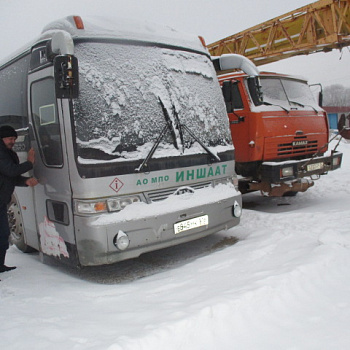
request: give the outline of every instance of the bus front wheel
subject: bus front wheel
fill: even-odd
[[[10,244],[16,245],[17,248],[23,252],[26,253],[34,252],[35,250],[26,244],[21,213],[18,205],[16,201],[13,201],[8,209],[8,218],[10,230],[10,235],[9,240]]]

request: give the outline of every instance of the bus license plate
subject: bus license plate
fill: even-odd
[[[174,223],[174,228],[175,234],[181,233],[181,232],[208,225],[209,221],[208,215],[205,215],[191,219],[179,222],[175,224]]]
[[[323,164],[322,162],[320,163],[316,163],[307,165],[307,171],[313,171],[323,169]]]

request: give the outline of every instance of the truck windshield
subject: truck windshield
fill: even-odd
[[[77,162],[86,166],[95,164],[124,163],[145,159],[156,142],[156,150],[151,159],[167,158],[198,154],[208,154],[186,129],[191,131],[199,140],[215,154],[233,150],[226,113],[219,85],[216,81],[216,75],[209,58],[197,53],[150,46],[142,46],[126,44],[81,42],[75,45],[75,53],[79,62],[79,77],[80,91],[79,98],[73,101],[73,117]],[[159,143],[157,141],[167,123],[169,127]],[[179,128],[177,124],[184,124],[187,128]]]
[[[286,108],[294,107],[296,106],[317,108],[318,107],[308,84],[304,81],[286,78],[281,78],[263,77],[263,76],[259,78],[261,83],[264,102],[276,105],[280,105]]]

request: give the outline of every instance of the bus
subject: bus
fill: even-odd
[[[19,135],[14,149],[23,161],[29,148],[33,147],[37,153],[32,175],[40,181],[36,188],[16,187],[8,213],[11,232],[10,241],[23,251],[38,250],[43,258],[51,257],[71,266],[94,266],[110,264],[137,257],[141,254],[191,241],[239,225],[242,203],[235,171],[235,157],[225,105],[212,61],[202,38],[177,32],[172,29],[114,19],[72,16],[47,24],[38,38],[25,48],[0,64],[0,125],[12,125]]]

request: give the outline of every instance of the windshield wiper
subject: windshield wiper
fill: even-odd
[[[159,101],[161,105],[163,113],[172,137],[174,146],[177,149],[179,149],[178,138],[177,136],[179,136],[180,138],[180,142],[182,146],[182,152],[184,151],[183,142],[183,136],[181,128],[181,125],[179,121],[178,115],[173,104],[172,108],[173,106],[173,115],[175,118],[175,126],[168,112],[161,99],[159,97]],[[176,131],[177,130],[178,131],[178,135],[177,135]]]
[[[317,110],[311,105],[305,105],[299,102],[290,100],[289,102],[293,103],[302,107],[302,108],[309,107],[311,107],[317,114]]]
[[[169,114],[160,97],[158,97],[166,123],[156,141],[147,156],[138,168],[135,169],[136,172],[141,172],[143,168],[148,166],[148,162],[152,157],[157,148],[164,137],[168,128],[170,131],[173,139],[174,147],[179,150],[179,143],[181,143],[182,152],[183,154],[184,150],[183,129],[187,131],[194,140],[198,142],[203,149],[210,155],[212,161],[219,161],[221,160],[218,155],[214,154],[210,149],[203,144],[198,137],[196,137],[190,129],[185,125],[180,123],[179,117],[174,105],[172,105],[172,110],[174,119],[174,123]]]
[[[166,123],[157,139],[147,156],[138,168],[135,169],[136,172],[141,172],[143,168],[148,166],[148,162],[152,157],[154,153],[158,147],[161,141],[164,137],[168,129],[170,130],[173,141],[174,147],[179,150],[179,146],[177,140],[175,129],[172,121],[167,110],[164,105],[160,97],[158,97]],[[178,120],[177,113],[176,115],[176,119],[177,125],[175,126],[178,129],[181,136],[180,138],[182,142],[182,137],[181,133],[180,124]]]
[[[212,151],[201,142],[199,138],[194,135],[193,133],[186,125],[182,124],[182,128],[183,128],[189,133],[191,137],[195,139],[207,153],[211,156],[211,160],[214,161],[221,161],[220,157],[212,152]]]
[[[172,105],[173,113],[176,125],[176,128],[179,130],[180,138],[182,145],[182,149],[184,153],[184,147],[183,134],[182,129],[186,130],[194,140],[198,142],[198,143],[210,156],[212,161],[219,161],[221,160],[219,156],[215,154],[207,147],[204,144],[185,124],[181,124],[176,110],[174,105]],[[167,112],[167,111],[164,106],[161,100],[160,101],[162,105],[162,109],[164,107],[165,111]],[[164,110],[163,111],[165,114]]]
[[[134,170],[137,172],[141,172],[141,171],[143,168],[148,166],[148,162],[152,157],[154,153],[159,145],[164,136],[165,135],[168,128],[168,124],[166,124],[163,128],[155,143],[150,151],[147,156],[139,167]]]
[[[275,106],[279,107],[288,113],[290,112],[289,110],[280,105],[274,104],[267,102],[264,101],[263,103],[264,105]]]

